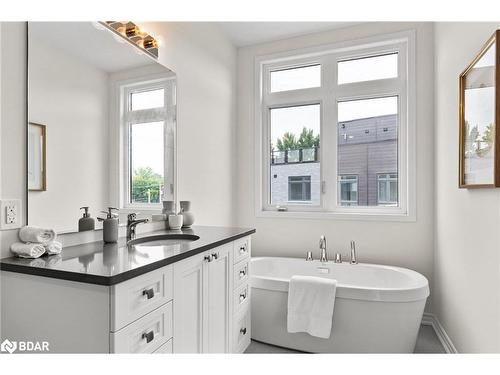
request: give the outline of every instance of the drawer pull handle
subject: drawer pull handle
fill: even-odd
[[[146,343],[150,343],[154,338],[154,331],[150,331],[146,333],[143,333],[142,335],[142,339],[146,339]]]
[[[219,257],[219,253],[212,253],[212,255],[213,259],[217,260]]]
[[[239,300],[240,298],[240,303],[244,301],[246,298],[246,293],[242,293],[241,295],[240,293]]]
[[[241,270],[239,271],[240,279],[246,276],[246,269]]]
[[[240,247],[240,254],[242,254],[246,252],[246,245],[244,245]]]
[[[146,295],[148,300],[154,297],[154,289],[152,288],[144,290],[143,291],[143,296]]]
[[[211,262],[212,260],[212,255],[208,255],[204,257],[204,261],[207,262]]]
[[[240,333],[243,335],[246,335],[247,331],[247,328],[245,327],[240,329]]]

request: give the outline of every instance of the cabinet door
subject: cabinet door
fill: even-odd
[[[202,253],[174,264],[174,316],[173,320],[174,332],[174,353],[202,353],[204,348],[203,338],[204,318],[206,308],[204,298],[204,289],[206,272],[204,272],[207,263],[205,259],[206,253]]]
[[[230,309],[232,285],[233,281],[232,264],[232,243],[209,251],[212,259],[207,265],[208,272],[207,283],[207,302],[208,306],[207,311],[208,316],[206,329],[203,331],[207,336],[205,352],[212,353],[226,353],[230,352],[230,331],[231,313]]]

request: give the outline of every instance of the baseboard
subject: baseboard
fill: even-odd
[[[447,352],[445,353],[454,354],[458,353],[450,338],[445,331],[443,327],[440,323],[436,315],[429,313],[424,313],[421,324],[424,325],[428,325],[432,327],[445,350]]]

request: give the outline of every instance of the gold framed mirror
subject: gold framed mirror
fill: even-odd
[[[500,131],[498,127],[500,123],[500,73],[497,67],[499,63],[498,39],[500,38],[500,30],[497,30],[486,43],[478,54],[460,76],[460,107],[459,120],[460,124],[459,139],[459,188],[485,188],[500,187]]]

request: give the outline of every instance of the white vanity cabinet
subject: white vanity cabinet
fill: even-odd
[[[174,338],[174,353],[225,353],[230,352],[230,327],[232,276],[232,254],[233,244],[231,243],[205,252],[174,264]]]
[[[49,341],[51,352],[80,353],[242,353],[250,343],[250,288],[248,283],[250,252],[250,235],[233,241],[110,286],[1,270],[2,312],[2,339],[38,341]]]

